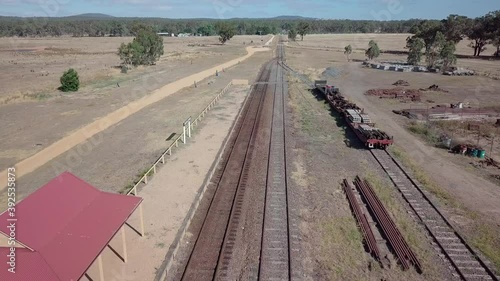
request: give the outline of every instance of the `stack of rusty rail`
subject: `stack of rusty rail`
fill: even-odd
[[[409,269],[412,264],[418,272],[422,274],[422,269],[420,263],[391,218],[383,205],[376,195],[372,187],[368,181],[364,180],[357,176],[354,183],[364,198],[375,219],[402,266],[403,270]]]
[[[377,245],[375,237],[370,226],[365,214],[362,211],[359,205],[351,186],[345,178],[343,181],[343,186],[347,197],[352,209],[353,213],[361,231],[367,248],[370,254],[378,261],[380,261],[380,251]]]

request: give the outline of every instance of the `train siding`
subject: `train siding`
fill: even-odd
[[[315,86],[324,96],[332,108],[342,116],[349,126],[354,132],[358,139],[369,149],[375,148],[384,149],[393,144],[393,138],[383,131],[376,128],[375,125],[367,114],[355,104],[346,99],[340,94],[340,90],[334,86],[328,85],[326,80],[315,80]]]

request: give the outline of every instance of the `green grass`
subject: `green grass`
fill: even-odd
[[[411,173],[416,180],[429,192],[435,196],[442,203],[448,206],[456,208],[461,207],[461,204],[451,196],[448,192],[443,189],[436,183],[424,172],[422,168],[415,164],[412,159],[409,158],[405,152],[396,146],[392,146],[390,150],[391,150],[393,155],[402,162],[402,163],[406,168],[410,169]]]
[[[471,243],[474,247],[480,250],[494,265],[497,270],[500,271],[500,235],[498,229],[494,229],[496,228],[490,224],[484,223],[474,219],[474,235],[472,236]]]
[[[419,136],[429,143],[434,145],[438,143],[439,136],[438,135],[431,127],[424,123],[420,122],[410,122],[410,123],[407,127],[408,130],[414,134]]]
[[[51,94],[47,92],[39,92],[37,93],[29,93],[23,94],[23,98],[33,99],[34,100],[41,101],[49,99],[51,96]]]
[[[296,118],[296,125],[303,133],[311,136],[311,140],[326,140],[330,141],[339,140],[341,133],[332,126],[327,128],[320,125],[317,120],[321,118],[331,118],[333,123],[335,119],[328,114],[330,108],[328,104],[323,102],[318,102],[308,90],[302,89],[302,84],[295,82],[290,82],[290,89],[293,89],[291,96],[290,94],[292,107],[297,114],[295,114]],[[317,117],[321,113],[323,117]],[[297,83],[296,87],[293,83]]]
[[[144,168],[137,173],[134,180],[130,183],[128,184],[119,191],[120,194],[125,194],[131,190],[143,177],[145,175],[151,176],[153,173],[152,169],[148,174],[148,170],[151,168]]]
[[[46,93],[40,93],[36,95],[36,99],[39,101],[42,101],[47,99],[50,98],[50,95]]]
[[[429,257],[432,255],[430,246],[427,241],[424,234],[420,231],[415,222],[407,213],[400,202],[396,199],[397,195],[396,189],[385,185],[378,176],[370,172],[366,174],[365,178],[372,186],[377,196],[383,204],[408,244],[415,253],[421,264],[424,272],[424,276],[429,280],[440,280],[440,270]]]
[[[153,172],[152,171],[148,173],[148,172],[150,168],[149,166],[149,168],[145,168],[139,172],[136,176],[138,180],[137,179],[137,183],[142,177],[146,175],[151,176],[149,175]]]
[[[330,219],[320,224],[320,229],[322,236],[322,246],[320,259],[323,260],[323,264],[329,265],[330,280],[363,280],[363,273],[353,269],[366,267],[366,257],[362,242],[362,236],[353,217],[350,216],[346,217],[338,217]]]
[[[393,155],[401,161],[405,167],[409,168],[417,181],[421,183],[425,189],[431,193],[442,203],[452,208],[454,212],[458,213],[466,218],[471,222],[470,225],[463,229],[467,242],[484,254],[494,265],[497,270],[500,271],[500,228],[494,224],[488,222],[481,218],[481,215],[468,209],[462,204],[428,177],[424,171],[419,167],[400,149],[394,146],[391,148]]]

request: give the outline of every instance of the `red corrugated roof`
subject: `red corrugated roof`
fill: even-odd
[[[21,275],[9,273],[5,262],[0,262],[5,270],[0,270],[0,280],[38,280],[42,281],[63,280],[79,280],[104,248],[141,202],[143,198],[102,192],[67,171],[45,185],[17,204],[16,209],[16,240],[34,250],[23,249],[15,251],[21,255],[15,261],[20,266],[16,269],[23,270]],[[0,233],[8,234],[7,224],[8,212],[0,214]],[[0,248],[0,261],[6,260],[7,248]]]
[[[5,281],[16,280],[34,281],[43,280],[60,280],[53,270],[48,266],[42,257],[38,252],[34,252],[28,249],[21,248],[17,248],[16,252],[16,262],[15,273],[8,272],[9,266],[6,262],[1,262],[0,273],[0,280],[7,280]],[[9,253],[9,248],[0,247],[0,256],[3,261]]]

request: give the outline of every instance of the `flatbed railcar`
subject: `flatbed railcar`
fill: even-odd
[[[315,86],[323,95],[333,109],[341,115],[349,126],[354,132],[359,140],[369,149],[377,148],[380,149],[386,149],[389,145],[393,144],[393,138],[380,129],[376,128],[369,115],[365,113],[363,109],[360,108],[355,104],[351,102],[341,95],[339,88],[327,84],[327,80],[315,80]]]

